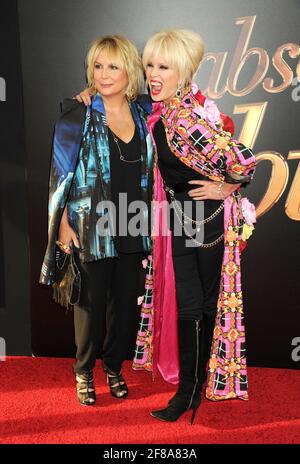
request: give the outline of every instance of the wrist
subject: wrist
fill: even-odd
[[[220,181],[218,184],[217,189],[217,193],[220,198],[224,200],[226,197],[226,195],[223,189],[224,183],[224,181]]]

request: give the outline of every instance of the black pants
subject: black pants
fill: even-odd
[[[142,253],[135,253],[129,254],[119,253],[119,258],[108,258],[94,262],[79,263],[82,281],[81,290],[80,304],[74,307],[75,342],[77,347],[76,362],[73,369],[77,373],[83,373],[94,368],[99,348],[103,361],[110,370],[120,372],[123,361],[127,358],[129,350],[135,339],[138,327],[138,319],[139,313],[137,303],[140,287],[142,267]]]
[[[178,306],[178,318],[189,320],[203,320],[203,315],[207,315],[212,319],[216,314],[224,249],[224,240],[210,248],[192,247],[186,247],[186,241],[188,238],[183,232],[182,236],[173,236],[172,241],[172,251],[174,267],[176,288],[176,294]],[[212,221],[207,223],[204,227],[204,243],[209,243],[217,239],[224,231],[224,215],[222,210]],[[212,200],[205,202],[205,218],[211,215],[218,207],[221,203]],[[187,199],[185,197],[178,195],[177,200]]]

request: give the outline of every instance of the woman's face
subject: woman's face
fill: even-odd
[[[119,63],[104,49],[100,52],[95,61],[94,66],[94,80],[95,86],[97,90],[102,96],[107,97],[115,96],[119,94],[125,95],[126,90],[128,86],[128,77],[126,71],[121,68]]]
[[[166,61],[163,56],[157,55],[159,56],[151,57],[149,58],[146,64],[146,76],[147,80],[150,90],[152,99],[155,101],[164,101],[168,102],[170,98],[171,98],[175,95],[179,85],[180,79],[179,71],[177,69],[170,67]]]

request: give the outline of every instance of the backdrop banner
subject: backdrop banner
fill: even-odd
[[[24,198],[19,194],[18,215],[24,215],[24,211],[29,210],[29,234],[30,274],[25,266],[24,280],[30,280],[32,327],[32,349],[35,356],[74,356],[73,318],[53,302],[51,290],[37,284],[47,240],[47,202],[49,165],[54,122],[59,116],[61,99],[77,94],[85,86],[84,59],[89,44],[97,36],[110,33],[124,35],[133,40],[141,51],[147,38],[160,29],[180,27],[194,30],[202,36],[206,45],[205,56],[197,78],[197,83],[202,92],[215,101],[223,112],[233,116],[236,127],[235,137],[253,149],[259,161],[254,182],[244,192],[256,206],[258,219],[256,229],[242,258],[247,340],[248,364],[254,366],[298,368],[300,359],[299,299],[297,294],[300,266],[300,144],[297,127],[300,105],[300,57],[299,36],[300,4],[298,0],[254,0],[250,2],[246,0],[191,0],[185,4],[180,0],[90,0],[86,2],[79,0],[19,0],[19,11],[26,137],[28,195],[23,209]],[[4,197],[1,189],[1,207],[7,209],[10,196],[19,181],[15,178]],[[22,242],[26,240],[25,220],[18,218]],[[19,169],[24,160],[11,158],[9,162]],[[5,245],[4,230],[0,223],[0,247]],[[3,282],[3,262],[0,262],[0,274]]]

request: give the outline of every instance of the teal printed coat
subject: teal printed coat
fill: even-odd
[[[63,112],[55,126],[50,173],[49,192],[48,227],[48,243],[40,276],[40,283],[50,285],[56,281],[56,264],[60,259],[62,253],[56,244],[60,222],[64,209],[67,203],[68,220],[71,226],[77,233],[81,247],[79,253],[80,259],[85,262],[118,256],[111,228],[107,228],[105,235],[97,233],[97,222],[106,212],[100,203],[111,200],[110,154],[104,105],[101,97],[97,94],[92,100],[92,105],[86,108],[74,100],[66,99],[63,103]],[[151,111],[150,99],[146,96],[142,96],[137,100],[130,103],[131,112],[140,135],[141,145],[141,200],[147,204],[148,208],[143,211],[143,220],[148,220],[147,216],[152,197],[153,171],[153,147],[146,125],[147,116]],[[143,251],[148,252],[151,247],[151,239],[149,235],[142,237]]]

